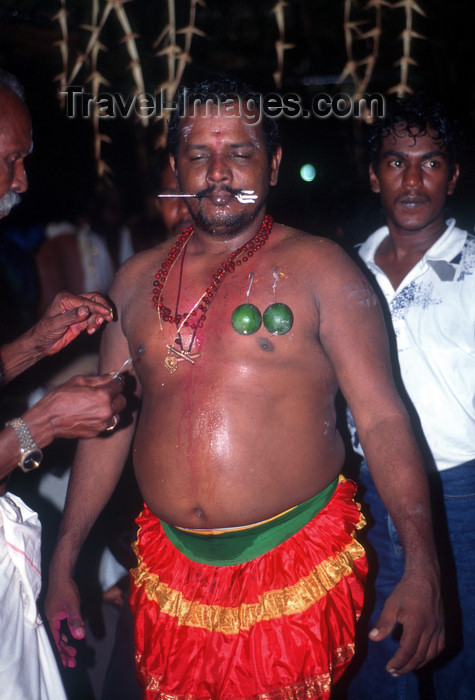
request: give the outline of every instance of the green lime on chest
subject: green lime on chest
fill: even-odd
[[[235,308],[232,314],[231,321],[234,330],[243,335],[249,335],[255,333],[260,328],[262,320],[259,309],[254,304],[244,303]]]
[[[276,302],[266,308],[263,314],[263,322],[265,327],[268,332],[274,335],[282,335],[287,333],[291,328],[293,324],[293,315],[290,307],[285,304]]]

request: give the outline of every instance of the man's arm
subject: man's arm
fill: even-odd
[[[89,293],[79,296],[65,292],[58,294],[41,319],[28,331],[16,340],[3,346],[0,350],[0,368],[2,376],[0,383],[7,383],[44,357],[54,355],[69,344],[73,340],[85,329],[88,334],[92,334],[105,322],[112,321],[112,311],[106,299],[98,293]]]
[[[37,445],[42,449],[58,437],[70,438],[91,437],[106,429],[114,417],[118,416],[125,406],[125,400],[121,394],[122,386],[117,380],[113,381],[111,376],[98,377],[76,377],[54,390],[21,416]],[[112,312],[106,299],[96,292],[79,296],[64,292],[58,294],[41,319],[27,332],[15,341],[0,348],[0,383],[7,383],[42,358],[55,354],[65,347],[85,329],[91,335],[104,323],[112,320]],[[0,432],[0,492],[5,488],[7,477],[19,462],[21,454],[19,440],[13,428],[9,427]]]
[[[437,557],[434,544],[428,486],[421,455],[412,431],[409,418],[393,382],[387,339],[381,310],[374,294],[360,270],[337,248],[326,265],[333,267],[335,275],[321,274],[316,291],[320,312],[320,339],[334,367],[340,387],[351,409],[362,445],[376,486],[393,520],[403,545],[405,556],[405,574],[388,599],[371,637],[377,641],[387,636],[398,622],[404,627],[398,651],[388,662],[386,669],[394,675],[406,673],[423,665],[442,650],[444,643],[444,630]]]
[[[80,441],[72,469],[65,506],[56,548],[50,564],[49,586],[45,604],[45,610],[63,665],[74,667],[76,651],[68,642],[66,635],[61,632],[62,620],[66,621],[70,633],[76,640],[84,637],[84,625],[81,615],[78,591],[73,579],[75,564],[81,548],[91,528],[112,494],[118,482],[128,455],[135,427],[135,417],[128,426],[119,426],[113,433],[92,439]],[[105,330],[101,344],[101,371],[106,372],[118,369],[129,355],[128,346],[118,322],[109,325]]]
[[[59,437],[65,438],[92,437],[103,431],[113,423],[113,419],[118,420],[121,412],[125,407],[126,402],[122,392],[123,386],[120,379],[113,379],[111,375],[96,377],[87,377],[77,376],[53,390],[21,416],[37,445],[42,448],[48,445],[55,439]],[[13,428],[8,427],[0,432],[0,492],[3,483],[19,462],[21,454],[19,440]]]
[[[84,623],[81,615],[79,594],[73,578],[76,561],[82,546],[97,518],[109,500],[119,480],[129,449],[133,431],[133,424],[124,429],[119,429],[109,437],[80,441],[72,469],[65,506],[55,551],[50,564],[48,593],[45,602],[45,612],[57,647],[64,666],[75,667],[76,650],[69,645],[66,635],[62,634],[61,627],[63,619],[67,624],[67,628],[74,639],[84,638]]]

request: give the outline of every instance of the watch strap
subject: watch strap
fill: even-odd
[[[27,425],[22,418],[13,418],[4,425],[12,427],[15,431],[20,442],[21,456],[18,466],[25,472],[30,471],[40,466],[43,454],[41,450],[33,438]]]

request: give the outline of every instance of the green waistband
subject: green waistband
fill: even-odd
[[[263,523],[241,530],[234,530],[212,534],[205,534],[197,532],[184,531],[161,521],[165,534],[175,547],[192,561],[219,566],[224,566],[244,563],[258,557],[272,549],[288,539],[309,522],[329,501],[336,489],[338,482],[338,477],[330,485],[310,499],[277,517]]]

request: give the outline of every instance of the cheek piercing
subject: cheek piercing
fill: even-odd
[[[243,204],[253,203],[257,200],[258,196],[253,190],[240,190],[234,195],[239,202]],[[194,198],[198,196],[195,194],[183,194],[178,193],[174,194],[159,194],[155,196],[162,198],[190,197]]]

